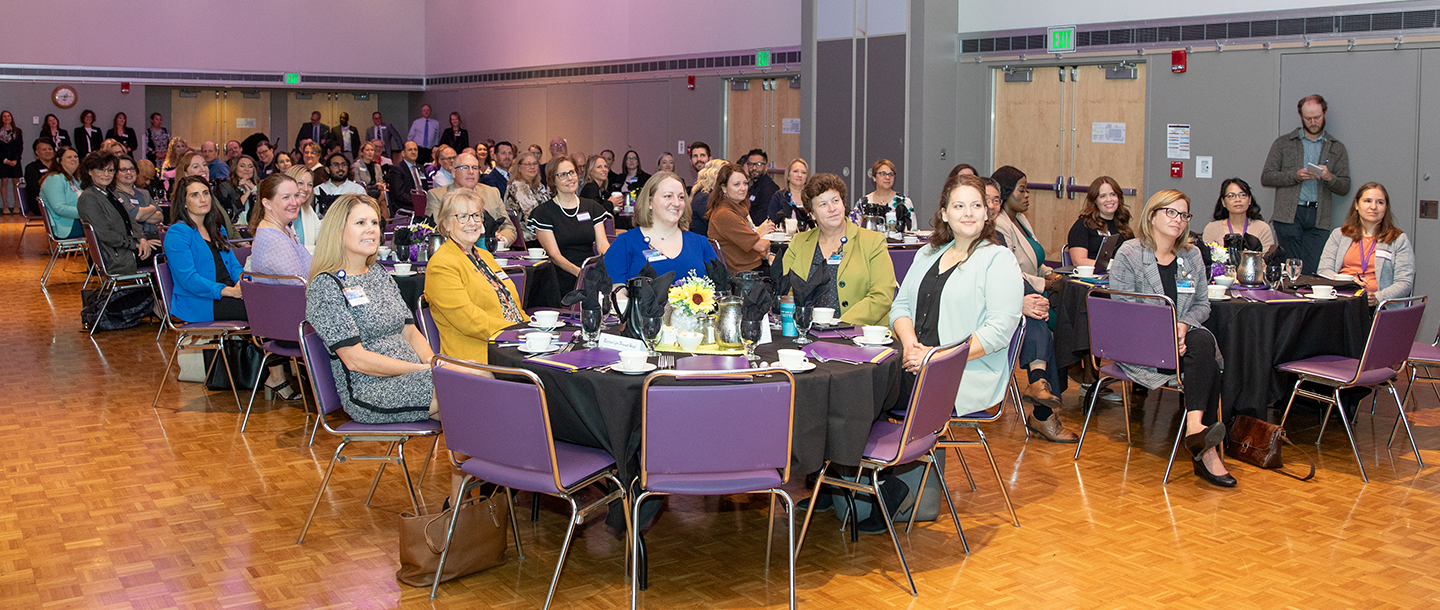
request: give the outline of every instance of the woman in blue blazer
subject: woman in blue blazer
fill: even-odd
[[[166,232],[164,244],[173,285],[170,303],[171,315],[186,322],[205,322],[217,320],[248,320],[238,281],[243,270],[232,251],[219,207],[214,205],[207,179],[202,176],[187,176],[178,182],[176,192],[184,195],[175,224]]]

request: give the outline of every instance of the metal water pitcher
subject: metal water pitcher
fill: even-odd
[[[737,296],[727,296],[718,299],[714,325],[714,339],[717,346],[723,349],[733,349],[742,347],[740,326],[743,318],[743,299]]]
[[[1263,255],[1260,251],[1245,250],[1240,253],[1239,260],[1236,266],[1236,281],[1241,284],[1249,286],[1259,286],[1264,284],[1264,278],[1266,262]]]

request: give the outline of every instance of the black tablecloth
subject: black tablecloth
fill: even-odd
[[[1222,405],[1227,418],[1239,413],[1266,420],[1268,405],[1287,398],[1295,377],[1276,371],[1279,364],[1320,355],[1340,355],[1357,359],[1362,354],[1373,315],[1372,310],[1363,296],[1325,301],[1258,303],[1237,299],[1211,302],[1211,314],[1204,326],[1214,334],[1225,361],[1222,395]],[[1063,369],[1079,361],[1090,350],[1086,298],[1090,285],[1070,279],[1050,298],[1057,319],[1054,338],[1058,365]]]
[[[853,466],[858,464],[867,441],[871,424],[883,413],[893,407],[898,397],[901,359],[897,356],[877,365],[856,365],[834,362],[820,363],[810,372],[796,374],[792,475],[804,475],[819,470],[825,460]],[[524,361],[524,355],[514,348],[502,348],[490,345],[489,363],[501,366],[525,368],[536,373],[544,385],[554,437],[560,441],[606,450],[616,459],[623,482],[638,475],[638,451],[640,446],[641,387],[646,376],[580,371],[572,373]],[[777,349],[797,347],[787,338],[757,347],[757,354],[766,361],[775,361]],[[725,405],[716,404],[715,417],[725,417]]]
[[[526,308],[545,306],[550,307],[558,306],[559,298],[553,266],[547,262],[529,267],[504,267],[514,282],[516,278],[517,269],[523,269],[524,295],[525,302],[522,306]],[[424,291],[426,274],[422,272],[409,276],[392,276],[396,282],[405,304],[413,310]],[[553,300],[555,305],[547,304]]]

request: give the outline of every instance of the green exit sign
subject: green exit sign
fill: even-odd
[[[772,62],[771,49],[758,49],[756,53],[756,66],[760,68],[770,67]]]
[[[1047,53],[1068,53],[1075,52],[1076,48],[1076,40],[1077,26],[1052,26],[1047,29]]]
[[[297,73],[285,73],[285,84],[300,84],[300,75]]]

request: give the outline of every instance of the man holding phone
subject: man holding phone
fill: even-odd
[[[1331,228],[1332,195],[1345,195],[1350,189],[1348,154],[1344,145],[1325,131],[1328,106],[1323,96],[1312,94],[1296,103],[1303,127],[1277,137],[1270,148],[1262,173],[1261,184],[1275,189],[1275,203],[1271,219],[1278,243],[1286,252],[1287,257],[1304,259],[1303,273],[1314,274]]]

